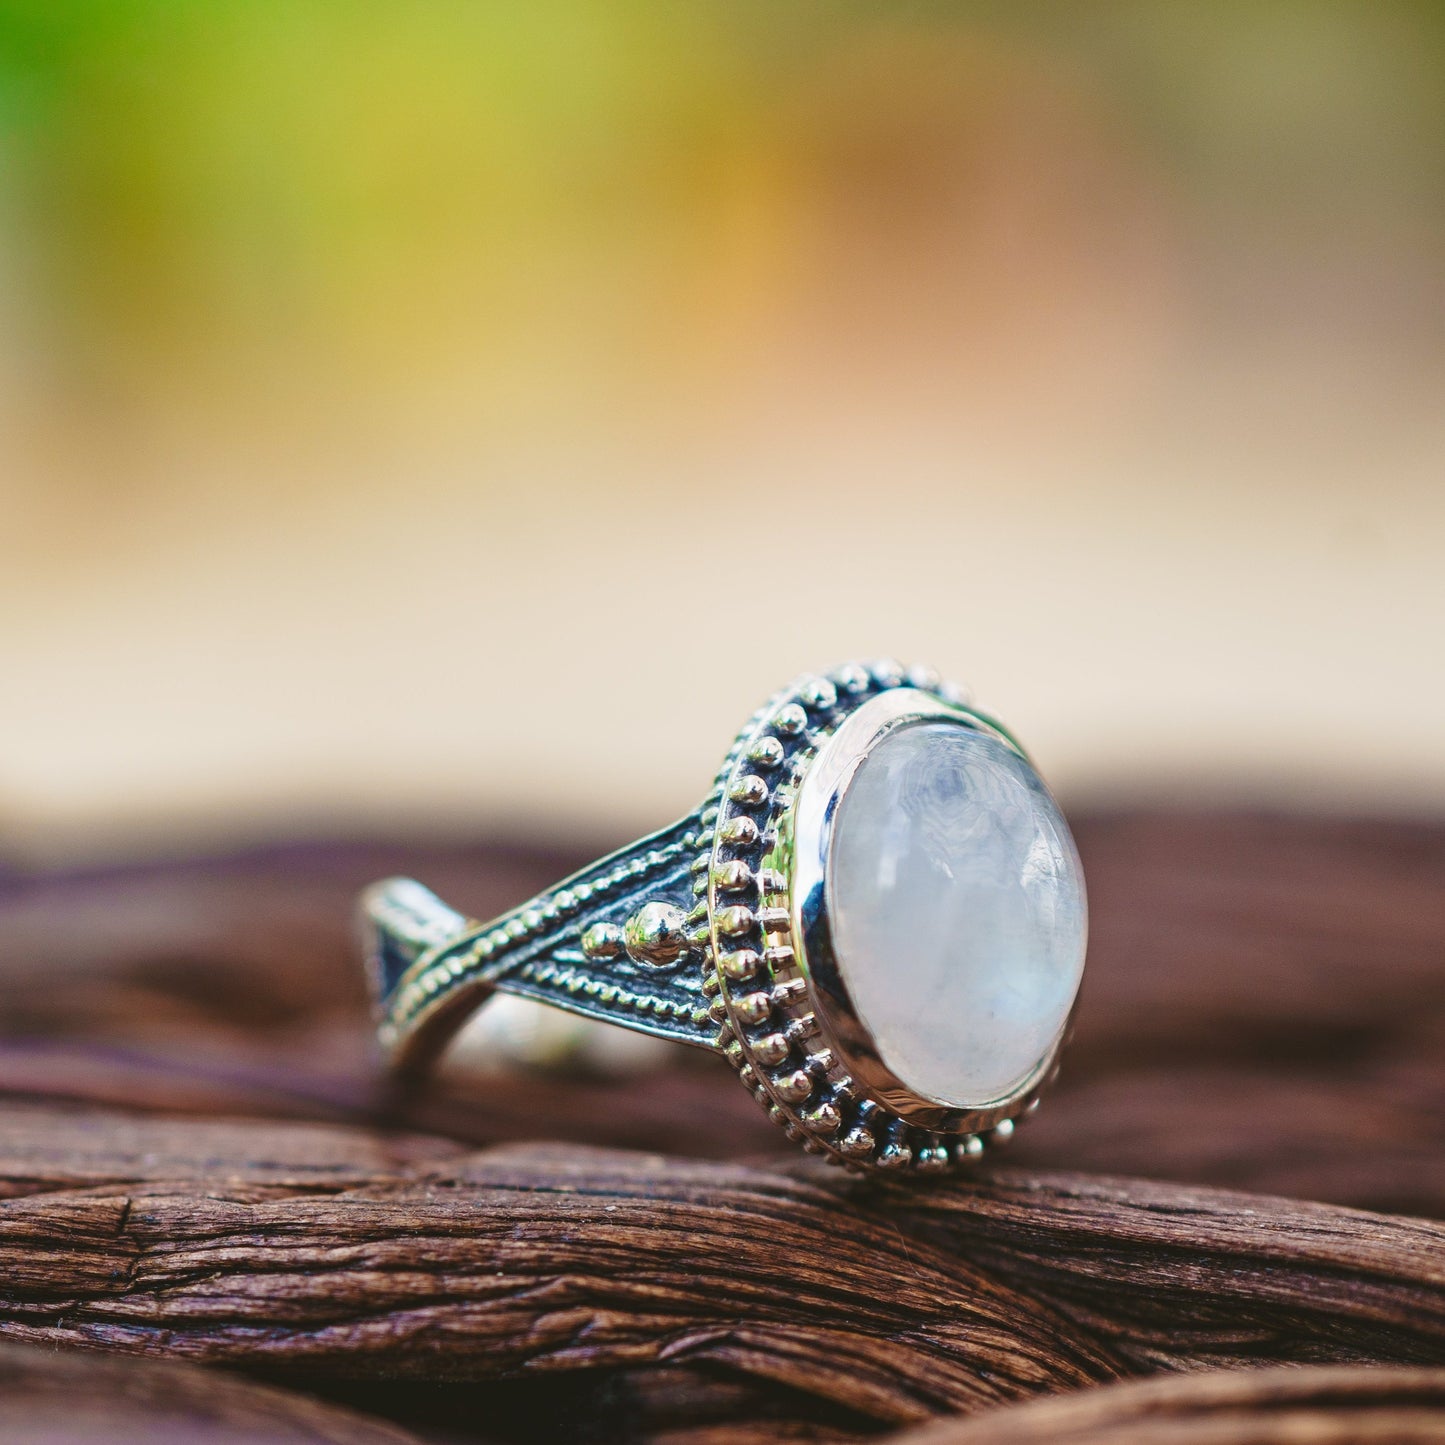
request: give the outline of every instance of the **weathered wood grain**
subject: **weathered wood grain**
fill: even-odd
[[[1260,1359],[1414,1362],[1445,1358],[1445,1225],[1161,1184],[998,1169],[967,1185],[926,1190],[870,1185],[808,1163],[768,1170],[649,1155],[530,1146],[469,1153],[443,1141],[333,1126],[120,1119],[35,1108],[0,1127],[0,1335],[19,1341],[149,1353],[309,1377],[500,1378],[533,1372],[681,1363],[786,1386],[878,1422],[901,1423],[1144,1372]]]
[[[996,1270],[1021,1290],[1048,1300],[1140,1371],[1220,1367],[1262,1361],[1445,1362],[1445,1224],[1269,1197],[1097,1176],[994,1169],[966,1188],[900,1194],[896,1186],[887,1187],[887,1207],[902,1226]]]
[[[1116,1385],[930,1426],[894,1436],[897,1445],[1347,1445],[1433,1445],[1445,1438],[1445,1369],[1313,1368],[1295,1370],[1273,1369],[1241,1370]]]
[[[442,1088],[400,1095],[375,1075],[350,930],[350,895],[370,876],[413,871],[479,914],[503,909],[580,860],[540,851],[305,845],[83,874],[0,873],[0,1340],[68,1348],[62,1358],[163,1357],[267,1375],[431,1429],[437,1439],[651,1441],[673,1445],[745,1445],[779,1439],[853,1440],[936,1418],[981,1440],[1325,1441],[1436,1438],[1437,1384],[1394,1367],[1445,1363],[1445,1206],[1445,827],[1329,820],[1139,813],[1081,820],[1094,909],[1090,977],[1063,1083],[1002,1166],[938,1190],[859,1182],[796,1156],[715,1059],[683,1053],[666,1073],[627,1080],[451,1076]],[[1231,1367],[1278,1361],[1299,1366],[1283,1385]],[[1163,1375],[1143,1396],[1124,1377]]]
[[[854,1207],[833,1188],[745,1169],[650,1156],[517,1149],[404,1165],[426,1145],[383,1143],[351,1129],[100,1121],[94,1148],[75,1138],[98,1123],[89,1113],[77,1121],[31,1119],[31,1148],[21,1150],[0,1130],[0,1176],[13,1181],[0,1211],[0,1333],[19,1341],[109,1348],[318,1376],[385,1374],[446,1380],[663,1362],[702,1363],[793,1387],[881,1420],[900,1421],[1116,1376],[1119,1364],[1055,1312],[946,1250],[904,1238],[891,1220]]]
[[[0,1343],[0,1439],[25,1445],[135,1445],[173,1441],[217,1445],[417,1445],[417,1436],[396,1427],[294,1392],[171,1361],[123,1359],[91,1353],[66,1352]]]

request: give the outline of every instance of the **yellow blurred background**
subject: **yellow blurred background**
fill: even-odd
[[[795,671],[888,652],[937,664],[1015,726],[1069,803],[1161,798],[1439,813],[1445,785],[1445,8],[1394,4],[896,6],[564,0],[540,4],[0,0],[0,842],[11,856],[77,858],[302,828],[630,835],[694,804],[738,723]]]

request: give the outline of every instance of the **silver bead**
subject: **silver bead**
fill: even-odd
[[[735,1000],[733,1007],[738,1019],[746,1025],[753,1026],[761,1024],[770,1016],[772,1009],[771,998],[767,992],[757,991],[743,996]]]
[[[760,910],[757,916],[760,924],[766,931],[776,933],[787,933],[792,925],[788,909],[781,907],[767,907]]]
[[[716,919],[718,931],[727,936],[738,936],[746,933],[752,929],[756,920],[752,910],[742,906],[732,906],[719,911]]]
[[[784,749],[778,738],[771,736],[764,736],[755,740],[748,750],[748,758],[754,765],[767,770],[774,769],[782,763],[784,756]]]
[[[727,820],[719,831],[720,840],[727,845],[741,847],[750,847],[758,841],[759,832],[757,823],[751,818],[746,816],[737,816]]]
[[[834,685],[825,678],[812,678],[803,683],[798,690],[798,696],[803,706],[812,711],[825,711],[835,706],[837,701],[837,691]]]
[[[748,774],[740,777],[733,783],[729,791],[729,796],[732,801],[740,806],[753,807],[758,806],[767,801],[770,792],[766,782],[755,774]]]
[[[628,920],[623,933],[626,951],[635,961],[658,967],[674,964],[689,951],[689,944],[685,929],[687,920],[681,909],[668,903],[648,902]]]
[[[625,947],[623,932],[621,928],[611,923],[598,923],[590,926],[582,935],[582,949],[588,957],[599,959],[612,959],[621,955]]]
[[[778,709],[772,720],[772,727],[779,735],[792,736],[803,732],[807,726],[807,715],[803,708],[796,703],[789,703]]]
[[[763,1036],[753,1044],[752,1050],[757,1060],[766,1066],[771,1067],[778,1065],[787,1057],[790,1047],[786,1038],[780,1032]]]
[[[749,888],[754,880],[754,875],[747,864],[739,860],[719,862],[713,869],[713,881],[719,890],[726,892],[738,892]]]
[[[815,1133],[832,1134],[841,1126],[841,1114],[837,1107],[830,1102],[826,1102],[800,1117],[804,1127]]]
[[[762,965],[762,959],[755,951],[743,949],[723,954],[719,966],[723,975],[730,980],[739,982],[749,980],[756,976]]]

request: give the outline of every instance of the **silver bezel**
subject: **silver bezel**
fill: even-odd
[[[1016,1121],[1030,1114],[1055,1073],[1069,1022],[1022,1084],[1007,1096],[966,1108],[917,1094],[882,1059],[851,997],[834,952],[828,874],[837,807],[864,758],[890,731],[919,722],[948,721],[979,729],[1028,759],[1008,732],[926,671],[883,664],[870,669],[847,666],[826,679],[806,678],[775,698],[739,735],[722,774],[707,860],[708,949],[704,983],[722,1028],[718,1043],[775,1121],[806,1147],[856,1167],[943,1172],[979,1156],[989,1144],[1011,1137]]]

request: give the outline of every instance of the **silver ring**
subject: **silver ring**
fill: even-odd
[[[856,1168],[938,1174],[964,1164],[1011,1135],[1055,1074],[1082,979],[1087,928],[1082,870],[1064,817],[1015,738],[930,670],[883,663],[802,678],[767,702],[741,729],[708,795],[696,811],[486,924],[464,917],[412,879],[387,879],[366,890],[361,903],[380,1044],[391,1069],[422,1070],[493,993],[511,994],[723,1054],[770,1116],[807,1150]]]

